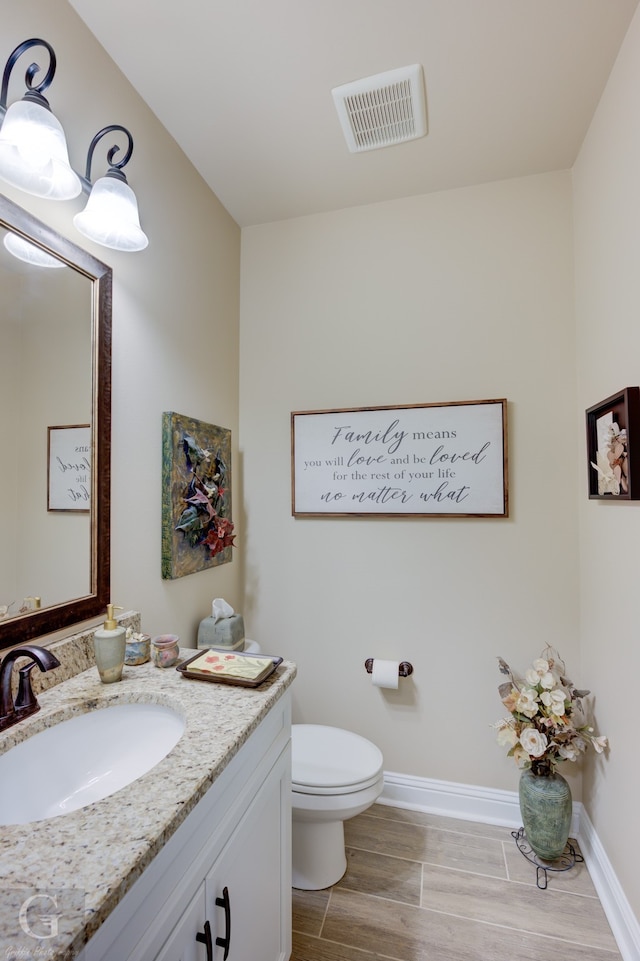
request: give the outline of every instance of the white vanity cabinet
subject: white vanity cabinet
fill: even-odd
[[[291,950],[291,801],[290,762],[290,698],[287,691],[267,715],[80,954],[79,961],[224,961],[288,961]]]
[[[207,955],[205,945],[202,940],[205,930],[205,891],[203,882],[190,902],[165,944],[156,957],[156,961],[203,961]]]
[[[213,941],[212,961],[243,961],[247,960],[288,961],[289,953],[284,953],[288,944],[283,945],[281,926],[280,832],[279,827],[282,806],[281,793],[285,771],[280,769],[281,777],[271,777],[263,784],[238,828],[205,879],[206,918],[210,921]],[[286,899],[291,902],[290,880]],[[287,770],[288,791],[292,790]]]

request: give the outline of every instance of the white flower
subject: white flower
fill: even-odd
[[[518,741],[518,736],[512,724],[506,720],[502,720],[496,724],[497,734],[497,743],[501,746],[506,747],[510,749],[515,746]]]
[[[550,670],[549,662],[543,658],[538,658],[533,661],[532,667],[528,668],[525,674],[525,679],[528,685],[535,688],[539,685],[545,689],[550,689],[554,687],[555,681],[554,677]]]
[[[548,745],[547,737],[536,729],[532,728],[526,728],[521,734],[519,739],[522,746],[529,756],[536,758],[541,757],[544,753]]]
[[[591,742],[593,746],[597,753],[603,753],[604,748],[607,747],[608,741],[606,736],[600,736],[596,737],[591,737]]]
[[[565,704],[566,698],[564,690],[557,688],[558,689],[547,691],[543,691],[539,697],[542,702],[550,711],[554,715],[561,718],[565,713]]]
[[[541,677],[549,672],[550,668],[549,662],[543,658],[538,658],[533,661],[532,668],[540,678]]]
[[[580,752],[576,747],[574,742],[568,742],[570,743],[559,745],[558,752],[559,756],[566,760],[575,761],[578,759]]]
[[[538,712],[537,692],[532,688],[524,688],[519,693],[516,703],[516,710],[520,713],[530,718],[534,717]]]
[[[561,744],[558,749],[558,754],[563,758],[567,760],[574,761],[578,759],[580,755],[586,752],[588,747],[588,742],[580,735],[578,735],[570,741]]]
[[[520,744],[519,744],[514,747],[512,756],[515,761],[518,768],[523,769],[529,763],[530,759],[528,753],[524,750]]]

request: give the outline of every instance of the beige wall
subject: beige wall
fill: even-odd
[[[241,425],[247,560],[244,611],[248,629],[269,650],[295,659],[300,667],[294,695],[296,720],[348,726],[377,742],[384,752],[385,768],[399,773],[516,790],[519,772],[496,745],[490,725],[500,716],[498,654],[524,670],[548,641],[557,643],[577,674],[577,520],[574,343],[570,174],[555,173],[243,229],[241,299]],[[292,519],[290,504],[290,411],[501,398],[509,400],[510,519],[392,519]],[[362,664],[368,656],[412,661],[416,673],[394,693],[373,688]]]
[[[5,57],[25,38],[40,35],[52,44],[59,60],[56,76],[47,96],[67,135],[72,164],[83,172],[90,137],[108,123],[122,123],[132,131],[136,150],[126,172],[139,200],[143,226],[151,241],[147,250],[137,254],[120,254],[92,244],[74,231],[71,218],[83,205],[83,198],[60,204],[40,201],[7,187],[2,192],[113,267],[114,276],[113,325],[112,534],[112,598],[114,603],[141,611],[143,628],[152,633],[174,631],[192,645],[199,620],[210,613],[211,598],[221,595],[240,608],[242,566],[237,556],[231,564],[174,581],[160,579],[161,514],[161,412],[172,410],[232,429],[236,468],[238,427],[238,313],[240,230],[67,3],[38,0],[28,4],[9,3],[3,11],[2,43]],[[14,71],[9,96],[10,103],[23,94],[24,66]],[[97,148],[95,174],[104,173],[105,155]],[[235,474],[233,496],[240,502],[239,477]],[[46,55],[38,50],[32,58],[47,65]]]
[[[576,292],[579,424],[581,411],[624,387],[640,384],[640,289],[638,261],[640,246],[640,119],[637,96],[640,85],[640,16],[636,14],[574,170]],[[637,814],[638,788],[635,685],[640,674],[638,548],[640,541],[640,504],[604,504],[588,500],[580,493],[580,633],[584,676],[590,680],[596,695],[596,717],[599,728],[611,738],[611,750],[606,762],[587,765],[585,777],[585,801],[596,830],[637,917],[640,913],[637,854],[640,847],[640,825]]]

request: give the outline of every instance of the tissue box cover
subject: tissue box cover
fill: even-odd
[[[242,650],[244,646],[245,635],[244,630],[244,623],[242,615],[235,614],[230,617],[215,620],[212,615],[204,619],[200,624],[197,639],[197,649],[218,648],[226,648],[230,650]]]

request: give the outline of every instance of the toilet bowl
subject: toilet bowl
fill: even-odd
[[[335,884],[347,870],[344,840],[344,821],[362,813],[376,801],[383,789],[383,757],[379,749],[368,740],[352,732],[324,725],[294,724],[292,728],[292,767],[293,887],[308,890],[318,890]]]

